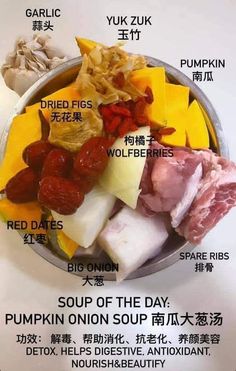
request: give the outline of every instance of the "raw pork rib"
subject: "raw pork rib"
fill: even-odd
[[[199,163],[191,177],[189,179],[186,186],[183,196],[172,210],[170,214],[172,219],[171,222],[173,228],[177,228],[187,213],[198,191],[200,181],[202,177],[202,165],[203,164]]]
[[[184,197],[189,181],[195,189],[195,192],[189,205],[189,207],[196,193],[199,180],[199,176],[194,176],[196,171],[201,175],[201,164],[199,168],[198,166],[202,162],[201,158],[195,154],[190,150],[186,148],[175,148],[173,151],[173,157],[162,157],[153,159],[149,159],[146,163],[141,183],[141,187],[142,191],[139,197],[139,207],[144,215],[152,215],[158,212],[170,212],[180,201]],[[162,147],[157,142],[154,146]],[[194,187],[194,181],[196,184]]]
[[[173,157],[151,158],[147,160],[140,185],[142,190],[138,202],[138,208],[145,216],[151,216],[161,212],[169,212],[171,216],[171,223],[173,228],[187,240],[193,243],[199,243],[208,232],[232,207],[236,205],[236,165],[228,160],[218,156],[210,150],[194,151],[187,148],[173,148]],[[154,148],[164,148],[155,141]]]
[[[194,151],[202,160],[203,172],[203,176],[200,182],[198,192],[186,216],[177,229],[177,232],[188,240],[193,243],[199,243],[201,240],[232,207],[236,205],[236,165],[229,161],[216,155],[210,151]]]

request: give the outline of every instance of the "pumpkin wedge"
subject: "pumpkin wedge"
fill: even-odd
[[[22,154],[25,147],[41,138],[41,123],[37,109],[33,111],[19,115],[15,116],[11,125],[6,146],[5,154],[3,160],[0,165],[0,190],[4,189],[8,181],[18,172],[27,166],[24,162],[22,158]]]
[[[59,246],[63,252],[67,255],[70,260],[74,255],[79,246],[78,245],[78,244],[67,236],[63,231],[59,230],[57,230],[57,239]]]
[[[151,87],[154,99],[153,104],[147,105],[146,112],[145,112],[150,121],[152,121],[153,125],[157,127],[164,126],[166,125],[166,94],[165,73],[165,69],[162,67],[145,67],[147,68],[140,69],[132,72],[130,79],[131,83],[141,91],[144,93],[147,87]]]
[[[167,123],[173,122],[177,121],[180,115],[185,115],[188,109],[189,103],[189,87],[184,86],[176,84],[166,83],[166,113]]]
[[[27,222],[27,232],[35,234],[39,233],[41,234],[45,234],[45,230],[41,229],[32,229],[31,226],[31,221],[35,221],[39,223],[41,220],[41,216],[42,212],[40,206],[38,202],[31,202],[27,203],[15,204],[10,201],[6,198],[4,198],[0,200],[0,220],[4,222],[11,221],[21,221],[23,220]]]
[[[84,38],[76,37],[76,41],[81,53],[81,55],[88,54],[90,53],[92,49],[98,45],[103,45],[100,43],[98,43],[92,40]]]
[[[197,101],[195,99],[190,105],[187,112],[186,126],[187,142],[190,148],[195,149],[209,148],[209,135],[207,127],[203,113]]]

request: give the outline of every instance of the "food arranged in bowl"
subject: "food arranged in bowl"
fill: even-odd
[[[218,154],[218,143],[213,129],[201,104],[190,96],[189,87],[169,81],[164,67],[150,66],[144,56],[127,54],[120,46],[107,47],[85,39],[77,39],[83,57],[77,78],[69,85],[53,92],[35,103],[26,107],[25,112],[14,117],[10,128],[4,156],[0,169],[0,188],[2,195],[0,202],[0,215],[4,221],[26,221],[26,229],[29,233],[45,235],[44,241],[56,241],[69,260],[74,256],[95,255],[102,249],[119,268],[117,279],[122,280],[164,249],[167,240],[174,232],[193,244],[197,244],[236,203],[236,165]]]

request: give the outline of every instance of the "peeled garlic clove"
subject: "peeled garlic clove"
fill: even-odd
[[[55,57],[54,58],[50,60],[49,64],[49,68],[50,70],[67,61],[67,57],[64,57],[63,59]]]
[[[15,91],[21,96],[39,79],[39,75],[37,72],[28,70],[21,70],[21,71],[17,73],[14,84],[14,91]]]
[[[5,64],[8,65],[8,63],[11,67],[13,65],[16,57],[16,51],[12,52],[7,55]]]
[[[17,68],[10,68],[5,72],[4,77],[5,82],[8,87],[13,90],[20,96],[22,96],[25,92],[33,83],[37,81],[39,77],[37,73],[33,71],[25,70],[21,70]]]
[[[10,89],[14,90],[13,86],[14,84],[14,80],[18,69],[13,68],[9,68],[4,70],[4,65],[2,68],[2,74],[4,78],[6,84]]]
[[[31,70],[36,72],[37,73],[40,69],[40,68],[39,64],[35,61],[27,59],[27,70]],[[46,70],[45,69],[45,67],[44,69],[42,65],[42,69]]]
[[[13,63],[12,67],[17,68],[21,68],[21,66],[24,67],[25,65],[25,56],[22,55],[17,53],[17,56],[16,54],[14,65]]]
[[[36,61],[40,63],[40,62],[45,64],[45,66],[46,64],[47,66],[50,61],[50,60],[44,52],[40,50],[36,50],[32,52],[32,54],[34,57]]]
[[[23,57],[19,60],[19,68],[21,69],[25,69],[26,67],[26,61],[25,57],[21,56]]]
[[[45,42],[44,49],[44,50],[47,56],[51,59],[55,57],[62,58],[66,57],[65,56],[65,53],[62,52],[60,48],[56,46],[52,40],[53,39],[49,39]]]
[[[41,34],[37,34],[33,36],[33,39],[41,45],[41,47],[45,47],[44,46],[47,41],[48,40],[52,38],[50,36],[46,34],[46,35]]]
[[[39,44],[36,40],[32,40],[28,42],[22,47],[25,48],[32,50],[32,51],[40,49],[42,47],[40,43]]]

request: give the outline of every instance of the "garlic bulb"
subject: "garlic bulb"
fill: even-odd
[[[23,95],[28,88],[44,74],[50,70],[63,63],[68,59],[62,51],[53,44],[50,36],[46,35],[39,35],[35,34],[32,39],[28,40],[24,38],[19,38],[16,43],[14,51],[8,54],[4,63],[1,68],[1,72],[7,86],[19,95]]]

